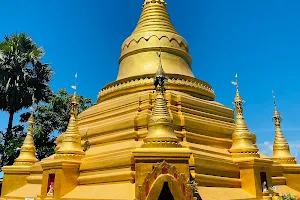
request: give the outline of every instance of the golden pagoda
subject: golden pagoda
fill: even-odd
[[[99,92],[97,104],[77,116],[78,103],[75,94],[71,103],[72,108],[68,130],[57,138],[56,154],[37,162],[30,162],[27,166],[14,165],[3,168],[4,174],[2,193],[2,199],[14,199],[95,200],[159,200],[163,199],[188,200],[231,200],[278,199],[281,194],[289,193],[298,198],[300,197],[300,166],[293,161],[280,128],[280,124],[276,123],[276,133],[273,158],[260,153],[256,143],[256,135],[248,129],[243,113],[243,101],[236,79],[236,95],[234,99],[235,111],[215,101],[214,91],[209,84],[194,77],[191,68],[192,61],[187,43],[172,25],[165,0],[144,0],[141,17],[134,31],[124,42],[122,46],[117,80],[107,85]],[[84,147],[87,143],[89,148]],[[276,114],[275,123],[278,118]]]

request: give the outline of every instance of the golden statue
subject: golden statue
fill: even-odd
[[[55,200],[89,200],[101,199],[156,200],[160,199],[191,200],[223,200],[276,199],[287,191],[298,198],[300,197],[300,167],[290,153],[288,144],[281,130],[281,118],[275,106],[274,118],[276,131],[274,143],[273,156],[269,157],[260,153],[256,143],[256,136],[247,125],[243,112],[251,112],[245,108],[236,76],[236,94],[234,100],[235,111],[215,101],[215,95],[211,85],[194,77],[191,66],[192,60],[188,44],[171,23],[165,0],[144,0],[141,17],[134,31],[122,44],[119,62],[119,71],[116,81],[106,85],[98,94],[97,104],[78,115],[78,102],[75,90],[71,105],[70,121],[66,132],[57,137],[57,147],[54,155],[39,161],[34,158],[34,144],[32,138],[33,122],[29,120],[28,136],[25,141],[15,165],[3,167],[4,177],[1,195],[3,199],[17,199],[32,198],[43,200],[51,198]],[[49,181],[55,185],[55,193],[52,188],[53,197],[47,196]],[[275,195],[267,191],[267,187],[279,186]]]

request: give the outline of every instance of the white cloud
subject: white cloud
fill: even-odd
[[[258,144],[259,149],[261,153],[268,156],[272,156],[273,148],[273,142],[267,141],[266,141],[261,144]],[[290,150],[292,155],[296,157],[297,163],[300,163],[300,140],[297,141],[289,142]]]
[[[290,147],[292,155],[296,157],[297,162],[300,163],[300,141],[293,141],[295,142],[290,142]]]
[[[272,142],[268,141],[266,141],[262,144],[258,144],[258,145],[260,152],[261,153],[268,156],[272,156],[273,146]]]

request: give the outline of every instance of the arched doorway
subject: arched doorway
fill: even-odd
[[[164,182],[162,190],[158,199],[159,200],[174,200],[174,198],[172,194],[168,185],[168,182]]]
[[[185,174],[181,173],[176,170],[175,166],[171,165],[164,161],[154,166],[152,172],[148,174],[144,180],[143,184],[139,186],[137,193],[136,199],[139,200],[189,200],[193,199],[193,190],[192,185],[188,184],[188,180],[185,176]]]

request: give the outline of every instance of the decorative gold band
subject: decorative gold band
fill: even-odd
[[[98,103],[115,97],[137,92],[149,90],[153,90],[153,75],[137,76],[119,80],[109,84],[103,88],[100,92],[98,96]],[[165,88],[169,90],[174,90],[181,91],[209,100],[214,100],[215,96],[214,92],[211,86],[207,83],[198,79],[186,76],[173,74],[166,74],[169,78],[168,82]]]

